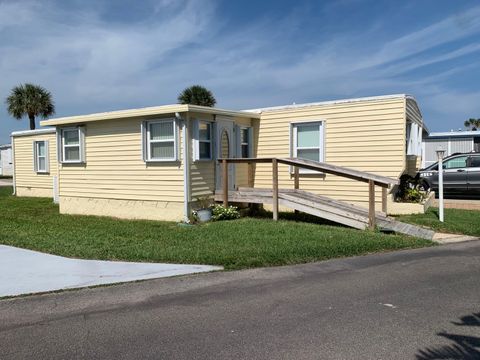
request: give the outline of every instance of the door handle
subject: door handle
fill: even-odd
[[[457,172],[465,172],[465,170],[463,169],[458,169]]]

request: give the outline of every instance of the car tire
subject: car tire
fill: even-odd
[[[430,188],[429,184],[425,181],[422,182],[417,185],[417,189],[421,191],[427,192],[431,189]]]

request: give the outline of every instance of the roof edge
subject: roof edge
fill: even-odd
[[[480,131],[450,131],[446,132],[433,132],[429,134],[428,138],[443,137],[463,137],[480,136]]]
[[[412,95],[404,94],[392,94],[390,95],[386,95],[366,97],[341,99],[326,101],[297,104],[277,106],[261,108],[244,110],[242,111],[248,112],[259,113],[271,111],[295,109],[300,108],[307,107],[320,106],[340,104],[346,103],[366,101],[384,100],[393,99],[403,99],[407,98],[416,101]]]
[[[42,128],[44,129],[27,130],[19,131],[15,131],[11,133],[11,136],[14,137],[27,136],[41,134],[55,133],[57,129],[53,128]]]
[[[96,113],[57,118],[41,121],[40,124],[42,126],[70,124],[105,120],[122,119],[137,117],[161,115],[176,113],[191,112],[205,113],[212,114],[232,116],[237,116],[253,118],[258,118],[260,117],[248,112],[231,110],[194,105],[172,104],[174,105],[167,105],[151,107],[139,108]]]

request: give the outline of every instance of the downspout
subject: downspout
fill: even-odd
[[[182,125],[183,132],[182,136],[183,150],[183,156],[184,172],[183,176],[184,188],[184,222],[189,224],[189,217],[190,213],[189,209],[190,193],[190,188],[189,184],[190,178],[189,146],[188,135],[188,129],[187,125],[188,121],[188,113],[184,120],[179,113],[175,113],[176,118]]]
[[[12,195],[15,196],[16,194],[16,186],[15,167],[15,147],[14,138],[12,134],[10,137],[11,138],[12,150],[12,164],[13,172],[12,176],[13,184],[13,191]]]

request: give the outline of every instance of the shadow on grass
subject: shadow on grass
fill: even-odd
[[[443,331],[436,334],[439,336],[449,340],[453,343],[449,345],[445,345],[434,347],[428,347],[417,352],[416,357],[417,360],[451,359],[477,360],[480,359],[480,337],[467,335],[447,333]],[[480,313],[474,313],[474,314],[461,317],[459,322],[452,322],[452,324],[462,327],[480,327]]]
[[[331,221],[315,216],[301,212],[279,212],[279,220],[283,220],[299,222],[310,223],[322,225],[326,225],[340,227],[347,227],[343,225],[332,221]],[[247,216],[253,218],[271,219],[273,216],[273,212],[261,209],[255,209],[250,211]]]

